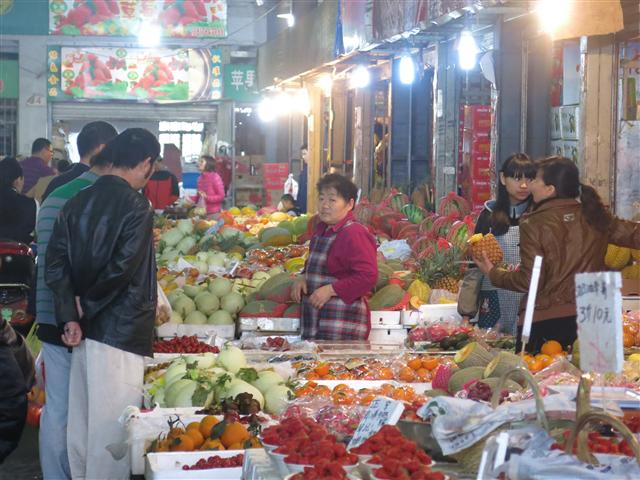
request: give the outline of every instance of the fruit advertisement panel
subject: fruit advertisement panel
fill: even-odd
[[[164,37],[210,38],[225,38],[227,34],[227,0],[49,0],[49,33],[53,35],[86,36],[135,36],[147,25],[159,25]]]
[[[48,51],[48,99],[65,101],[82,100],[124,100],[157,103],[172,102],[220,100],[222,96],[222,56],[219,49],[151,49],[50,47]]]

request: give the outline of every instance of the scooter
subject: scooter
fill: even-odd
[[[35,282],[35,257],[31,248],[27,245],[17,242],[0,240],[0,308],[3,312],[3,317],[8,318],[15,330],[26,336],[32,325],[35,318],[27,312],[30,291]],[[10,309],[10,315],[5,312]]]

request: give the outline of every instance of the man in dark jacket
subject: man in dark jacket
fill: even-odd
[[[22,337],[16,333],[4,318],[0,318],[0,465],[5,459],[16,447],[20,439],[25,423],[27,412],[27,393],[31,388],[34,382],[34,370],[33,359]]]
[[[124,442],[127,434],[118,419],[128,405],[139,405],[143,378],[144,356],[151,356],[157,296],[155,255],[153,244],[153,211],[149,202],[139,191],[145,186],[152,172],[161,147],[155,137],[145,129],[127,129],[108,144],[103,153],[113,162],[110,174],[102,176],[91,186],[81,191],[65,204],[55,224],[46,253],[45,281],[54,293],[55,317],[63,333],[62,340],[67,346],[74,347],[71,363],[69,394],[69,417],[67,429],[69,462],[72,478],[128,478],[130,471],[129,455],[117,460],[106,450],[107,446]]]

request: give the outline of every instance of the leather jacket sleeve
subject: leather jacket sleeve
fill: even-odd
[[[640,222],[636,222],[623,220],[613,216],[609,231],[609,242],[616,245],[626,247],[637,249],[640,248]]]
[[[149,245],[152,241],[153,221],[153,211],[141,201],[136,209],[129,213],[122,223],[122,228],[118,239],[118,243],[108,264],[101,270],[94,283],[87,290],[83,298],[91,303],[91,312],[85,312],[90,316],[96,315],[106,306],[121,294],[123,287],[127,286],[141,263],[145,260]],[[87,309],[83,303],[83,308]]]
[[[489,278],[493,285],[499,288],[510,290],[523,293],[527,293],[529,288],[534,259],[536,255],[544,256],[541,237],[534,230],[528,222],[523,222],[520,226],[520,254],[521,258],[519,268],[514,271],[509,271],[495,266],[489,273]],[[540,284],[544,285],[544,263],[541,271]]]
[[[79,317],[75,301],[75,292],[72,284],[71,275],[71,266],[68,254],[69,249],[68,238],[68,231],[66,217],[63,212],[58,218],[55,224],[46,252],[45,279],[46,284],[53,291],[57,325],[62,326],[71,321],[78,322]]]

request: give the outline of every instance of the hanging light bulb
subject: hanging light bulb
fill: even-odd
[[[481,52],[472,34],[469,30],[463,30],[461,33],[457,48],[458,50],[458,54],[459,66],[464,70],[471,70],[476,66],[477,60],[477,54]]]
[[[415,79],[415,73],[416,68],[412,57],[408,54],[404,54],[400,60],[398,69],[399,73],[399,79],[402,84],[409,85],[413,83]]]
[[[141,23],[137,36],[139,45],[144,48],[150,48],[155,47],[159,45],[161,41],[162,30],[159,24],[146,22]]]
[[[331,74],[324,74],[319,77],[317,81],[317,86],[321,88],[325,97],[330,97],[332,92],[333,80]]]
[[[266,122],[270,122],[275,118],[276,114],[276,106],[274,102],[271,98],[264,98],[260,103],[257,108],[257,114],[261,121]]]
[[[568,21],[571,13],[571,0],[539,0],[535,9],[539,19],[541,29],[546,32],[552,34]]]
[[[360,89],[365,88],[369,85],[370,79],[370,73],[368,69],[362,65],[356,67],[351,76],[350,83],[351,87]]]

